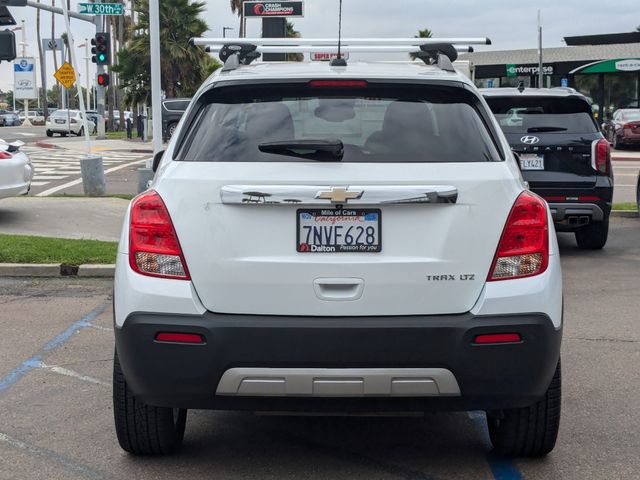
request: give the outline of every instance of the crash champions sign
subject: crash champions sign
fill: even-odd
[[[243,3],[243,13],[245,17],[303,17],[303,2],[301,1],[264,2],[258,1],[248,1]]]
[[[14,62],[14,86],[15,98],[19,100],[37,99],[36,73],[35,68],[35,58],[16,58]]]

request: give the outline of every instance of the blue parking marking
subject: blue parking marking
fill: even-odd
[[[23,376],[31,370],[38,367],[41,359],[40,356],[34,356],[24,362],[6,375],[0,379],[0,394],[9,388]]]
[[[41,360],[41,354],[48,352],[63,344],[71,338],[71,336],[79,330],[90,326],[92,321],[105,311],[109,304],[109,301],[97,307],[81,319],[75,322],[68,328],[46,344],[38,354],[25,361],[6,375],[0,379],[0,394],[8,389],[21,378],[30,371],[40,366]]]
[[[491,453],[489,453],[487,457],[487,462],[488,462],[495,480],[523,480],[523,476],[512,461],[508,459],[496,456]],[[482,431],[488,442],[489,442],[489,437],[485,414],[484,412],[474,411],[467,414]]]

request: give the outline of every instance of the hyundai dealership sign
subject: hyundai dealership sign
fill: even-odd
[[[259,1],[248,1],[243,3],[243,13],[245,17],[303,17],[303,1],[297,1],[265,2]]]
[[[15,99],[19,100],[38,99],[36,82],[35,59],[33,58],[16,58],[14,62],[14,85]]]

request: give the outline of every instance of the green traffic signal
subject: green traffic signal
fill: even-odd
[[[96,33],[95,37],[91,41],[92,47],[91,52],[93,55],[91,61],[99,65],[108,65],[111,63],[110,58],[110,37],[105,33],[99,32],[101,33]]]

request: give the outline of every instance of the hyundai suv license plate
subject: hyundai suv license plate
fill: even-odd
[[[297,209],[297,251],[305,253],[372,252],[381,252],[381,211],[377,209],[346,209]]]
[[[520,154],[520,164],[521,170],[544,170],[544,155],[538,154]]]

